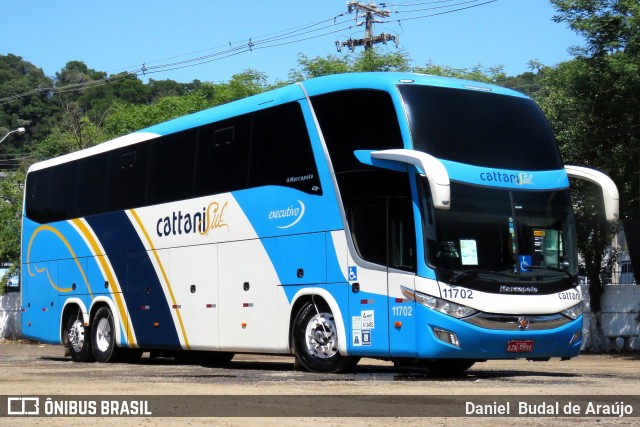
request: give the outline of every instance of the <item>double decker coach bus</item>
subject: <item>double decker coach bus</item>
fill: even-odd
[[[196,354],[215,364],[227,363],[236,353],[294,354],[301,365],[315,372],[339,372],[353,367],[361,356],[415,362],[443,372],[461,371],[482,360],[570,358],[578,355],[581,343],[582,297],[577,281],[576,244],[568,177],[579,177],[601,185],[609,220],[617,217],[618,193],[611,180],[596,170],[564,165],[549,125],[535,102],[520,93],[481,83],[414,74],[367,73],[327,76],[292,85],[167,122],[77,152],[32,165],[27,175],[22,240],[22,329],[25,336],[49,343],[64,343],[74,361],[107,361],[139,357],[143,351],[168,351],[177,356]]]

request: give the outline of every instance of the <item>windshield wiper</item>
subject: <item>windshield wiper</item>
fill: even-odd
[[[461,282],[465,279],[470,278],[477,278],[480,274],[495,275],[505,277],[513,278],[513,275],[501,272],[493,271],[489,270],[475,269],[470,269],[454,275],[448,280],[452,284],[456,284]]]
[[[527,266],[527,269],[532,270],[552,271],[555,272],[563,273],[562,276],[567,276],[565,277],[572,278],[571,274],[562,268],[561,267],[545,266]],[[524,274],[527,271],[523,271]],[[553,276],[556,277],[558,276]]]

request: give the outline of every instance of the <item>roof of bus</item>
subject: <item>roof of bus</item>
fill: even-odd
[[[375,89],[391,91],[397,84],[413,84],[444,87],[467,90],[477,90],[521,97],[527,97],[518,92],[498,86],[474,81],[422,74],[394,72],[371,72],[369,73],[356,73],[340,74],[320,77],[301,82],[310,96],[324,93],[352,89]]]
[[[393,91],[398,84],[413,84],[444,87],[466,90],[474,90],[527,98],[521,93],[505,88],[480,82],[428,75],[393,72],[371,72],[369,73],[352,73],[331,75],[315,78],[259,94],[164,122],[86,149],[34,164],[29,168],[29,172],[49,167],[54,165],[97,154],[191,128],[280,104],[302,99],[307,95],[312,96],[338,91],[354,89],[367,89]]]

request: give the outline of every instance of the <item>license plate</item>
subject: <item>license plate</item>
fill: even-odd
[[[507,346],[507,352],[516,353],[526,353],[533,351],[534,340],[509,340]]]

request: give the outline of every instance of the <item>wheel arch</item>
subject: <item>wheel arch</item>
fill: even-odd
[[[319,300],[315,297],[320,297],[322,302],[326,303],[334,316],[338,335],[338,349],[340,354],[344,356],[348,356],[347,335],[343,316],[339,306],[333,295],[325,289],[319,288],[303,288],[298,291],[292,299],[291,311],[289,321],[288,345],[291,352],[294,353],[293,336],[293,325],[296,317],[300,309],[305,303],[314,301],[318,304]]]

